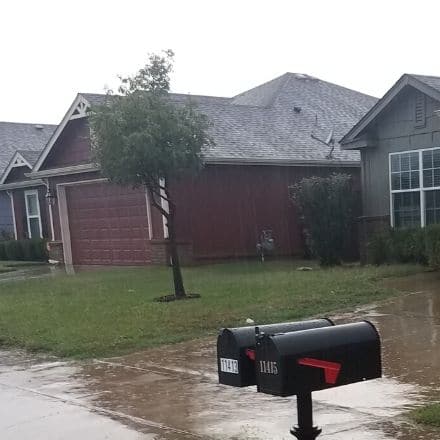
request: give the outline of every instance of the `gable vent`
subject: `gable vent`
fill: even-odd
[[[425,127],[426,123],[426,101],[425,94],[419,92],[416,94],[415,101],[415,127],[419,128],[421,127]]]

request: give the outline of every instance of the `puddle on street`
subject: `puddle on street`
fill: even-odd
[[[243,440],[248,439],[292,439],[288,429],[296,422],[296,409],[295,398],[279,398],[257,393],[254,387],[237,389],[217,384],[215,340],[203,339],[109,359],[78,363],[39,359],[32,362],[24,355],[4,353],[0,365],[0,387],[8,392],[0,393],[0,408],[4,407],[4,394],[11,400],[11,393],[31,393],[26,398],[45,399],[57,408],[58,414],[64,414],[65,426],[72,431],[85,420],[90,432],[80,431],[83,439],[117,438],[166,440],[209,439]],[[440,274],[428,273],[400,280],[387,281],[388,284],[416,294],[402,296],[377,307],[368,307],[336,318],[337,323],[368,319],[376,325],[382,337],[385,378],[314,393],[315,422],[323,429],[322,440],[366,440],[409,439],[439,440],[440,432],[416,426],[407,420],[403,414],[407,409],[440,397]],[[107,423],[106,437],[97,436],[94,426]],[[35,432],[35,423],[27,423],[28,428]],[[11,434],[10,439],[26,438]],[[74,410],[75,416],[67,417]]]

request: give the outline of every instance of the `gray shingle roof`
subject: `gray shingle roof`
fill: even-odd
[[[440,77],[431,76],[414,74],[406,74],[420,81],[436,90],[440,92]]]
[[[332,131],[336,143],[332,161],[343,162],[359,162],[359,155],[357,151],[342,150],[337,142],[376,102],[376,98],[303,74],[287,73],[275,79],[231,98],[170,94],[172,101],[178,103],[190,100],[196,104],[201,113],[206,114],[212,123],[211,132],[215,145],[205,151],[206,159],[213,162],[252,162],[256,163],[295,162],[332,162],[327,158],[329,147],[311,137],[312,133],[324,141]],[[81,94],[93,105],[102,104],[106,95],[88,94]]]
[[[0,122],[0,176],[16,151],[26,152],[27,157],[23,156],[28,160],[32,154],[39,154],[46,144],[56,127],[55,125],[23,123]]]
[[[17,150],[26,161],[33,167],[41,153],[41,150],[35,150],[37,151],[29,150]]]

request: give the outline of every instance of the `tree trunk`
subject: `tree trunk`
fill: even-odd
[[[175,296],[178,298],[183,298],[186,296],[180,264],[176,240],[174,220],[174,210],[170,203],[169,209],[169,213],[167,218],[169,249],[171,260],[173,275],[174,286]]]

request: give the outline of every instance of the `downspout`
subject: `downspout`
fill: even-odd
[[[51,241],[55,241],[55,235],[54,228],[53,215],[52,204],[48,201],[49,218],[51,233]],[[43,179],[47,192],[48,193],[50,193],[50,188],[49,184],[48,179]]]
[[[13,192],[9,191],[6,191],[6,192],[10,199],[11,203],[12,216],[13,220],[14,232],[14,237],[16,241],[18,238],[16,220],[15,211],[15,207],[13,195]]]

